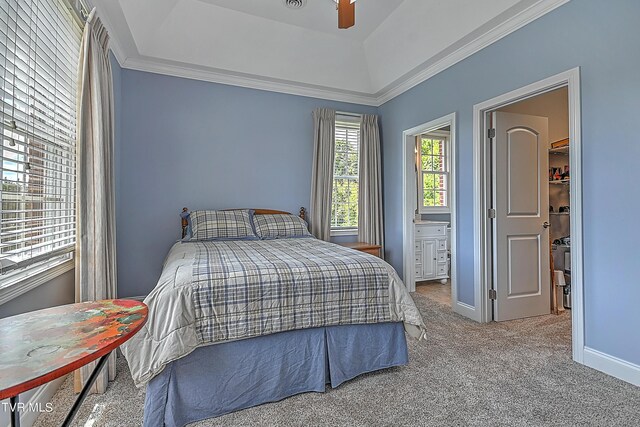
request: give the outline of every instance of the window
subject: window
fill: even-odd
[[[63,0],[3,0],[0,4],[0,129],[2,140],[0,155],[0,198],[2,205],[0,217],[0,287],[8,285],[38,271],[42,271],[71,258],[75,242],[75,162],[77,72],[81,37],[81,28]]]
[[[420,171],[419,180],[419,200],[421,200],[419,207],[419,213],[449,212],[449,175],[450,171],[449,158],[449,136],[447,132],[436,132],[423,135],[417,137],[418,150],[418,167]]]
[[[332,199],[331,227],[334,232],[354,232],[358,226],[359,157],[360,129],[360,117],[353,117],[337,116],[335,127],[335,149],[334,172]]]

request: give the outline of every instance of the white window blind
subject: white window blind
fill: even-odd
[[[334,172],[332,200],[331,228],[336,229],[356,229],[358,224],[359,164],[360,122],[360,117],[337,116],[335,126],[335,149]]]
[[[2,136],[2,148],[0,152],[0,171],[2,184],[0,195],[2,205],[0,223],[0,284],[27,267],[46,264],[70,258],[75,242],[75,176],[76,102],[78,61],[82,33],[80,27],[63,0],[1,0],[0,5],[0,132]]]

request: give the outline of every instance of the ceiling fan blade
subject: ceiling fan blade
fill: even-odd
[[[338,5],[338,28],[342,29],[346,29],[351,27],[355,25],[355,2],[351,3],[351,0],[339,0]]]

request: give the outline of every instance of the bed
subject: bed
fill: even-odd
[[[361,374],[408,363],[405,332],[419,340],[425,335],[424,323],[412,299],[392,267],[377,257],[313,238],[306,234],[268,239],[209,239],[175,243],[169,252],[158,284],[145,300],[151,316],[144,328],[122,348],[137,387],[146,386],[144,426],[179,426],[268,402],[276,401],[303,392],[323,392],[327,383],[334,387]],[[290,215],[286,212],[267,210],[250,210],[257,224],[267,218]],[[187,225],[183,222],[183,235]]]

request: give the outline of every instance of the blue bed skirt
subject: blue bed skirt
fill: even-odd
[[[270,402],[278,401],[293,395],[305,392],[324,392],[328,382],[334,388],[360,374],[409,363],[403,323],[384,323],[367,325],[349,325],[291,331],[244,340],[202,347],[188,355],[167,365],[163,372],[151,380],[147,386],[144,413],[144,427],[181,427],[189,423],[226,414],[235,411]]]

